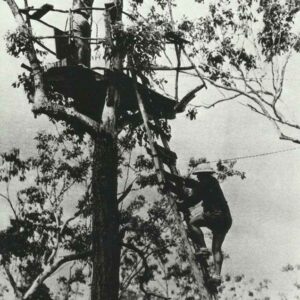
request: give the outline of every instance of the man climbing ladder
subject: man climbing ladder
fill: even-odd
[[[191,188],[193,194],[189,195],[185,195],[182,201],[178,202],[179,209],[186,212],[190,209],[190,220],[188,225],[191,238],[195,244],[197,249],[196,256],[208,257],[210,253],[206,247],[206,245],[201,227],[206,227],[210,229],[213,235],[212,246],[212,251],[215,267],[215,273],[211,279],[215,285],[219,285],[221,282],[221,271],[223,260],[223,256],[221,248],[226,235],[232,224],[232,220],[229,208],[223,193],[217,179],[212,176],[214,170],[207,164],[198,166],[192,174],[197,176],[198,181],[190,179],[186,180],[186,187]],[[198,209],[202,203],[203,211]]]

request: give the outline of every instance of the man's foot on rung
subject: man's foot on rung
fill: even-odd
[[[196,258],[206,258],[204,259],[210,258],[208,257],[212,254],[211,253],[206,247],[203,247],[199,249],[195,254]]]

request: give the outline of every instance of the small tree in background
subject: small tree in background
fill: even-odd
[[[73,134],[65,132],[59,136],[42,133],[36,137],[38,155],[25,160],[21,159],[17,149],[1,155],[1,167],[0,171],[1,189],[1,197],[9,203],[13,213],[9,227],[0,233],[1,255],[1,266],[15,295],[16,299],[52,299],[48,288],[44,283],[55,271],[68,262],[87,258],[90,254],[90,187],[90,165],[88,143],[82,140]],[[16,191],[19,186],[23,187]],[[73,197],[68,196],[70,192]]]

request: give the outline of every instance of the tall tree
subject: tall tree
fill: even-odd
[[[112,86],[107,94],[102,116],[99,110],[99,117],[101,124],[75,110],[71,107],[57,103],[53,98],[49,97],[44,80],[42,67],[36,51],[30,23],[25,20],[14,0],[8,0],[7,2],[19,26],[17,33],[11,40],[12,44],[8,51],[18,57],[22,52],[28,58],[32,72],[33,87],[30,97],[33,104],[33,114],[45,114],[57,120],[62,120],[71,124],[81,124],[82,128],[93,136],[95,144],[93,159],[93,178],[92,182],[93,204],[93,222],[92,241],[93,262],[94,266],[92,288],[92,299],[117,299],[119,286],[119,272],[120,248],[117,194],[117,166],[118,162],[117,145],[116,108],[119,96],[117,90]],[[107,13],[105,14],[106,34],[107,41],[111,41],[111,29],[113,24],[121,20],[123,3],[119,1],[110,1],[107,6]],[[111,55],[107,54],[108,68],[116,69],[120,68],[122,62],[118,55],[114,53]],[[86,11],[79,4],[79,13],[89,16],[93,1],[79,1],[85,5]],[[78,42],[78,37],[76,37],[78,48],[83,51],[85,45]],[[111,11],[111,6],[115,7],[116,16]],[[77,60],[82,60],[82,55],[78,54]],[[108,42],[108,49],[112,46],[112,42]],[[14,51],[17,43],[21,47]],[[83,25],[80,22],[79,27]]]
[[[91,295],[92,299],[117,299],[119,291],[119,273],[121,244],[119,230],[119,215],[117,195],[118,155],[117,138],[117,107],[119,103],[120,97],[119,91],[112,85],[108,89],[100,125],[96,133],[95,139],[95,148],[93,158],[93,171],[92,190],[93,198],[92,202],[93,218],[92,243],[93,261],[93,271],[92,290]],[[123,2],[121,0],[116,2],[116,6],[113,12],[107,9],[105,16],[105,22],[106,38],[111,49],[113,45],[111,28],[122,19]],[[107,61],[107,68],[113,70],[119,70],[122,66],[122,58],[119,52],[111,53],[106,53]]]
[[[9,35],[8,51],[17,57],[22,52],[28,59],[30,63],[32,86],[22,76],[21,80],[24,85],[33,104],[33,114],[46,114],[52,119],[61,120],[84,131],[89,133],[94,141],[94,149],[92,169],[92,250],[93,271],[92,288],[92,299],[117,299],[119,288],[119,275],[121,244],[119,231],[120,221],[118,206],[117,192],[118,160],[118,134],[121,129],[127,128],[130,136],[133,129],[124,125],[126,120],[119,126],[121,122],[118,109],[120,100],[120,92],[111,81],[107,91],[103,109],[96,113],[97,118],[92,118],[69,105],[68,100],[48,90],[38,54],[43,54],[35,48],[34,42],[38,40],[34,37],[30,22],[24,18],[14,0],[6,0],[18,23],[19,27],[16,33]],[[178,25],[165,16],[166,9],[172,9],[173,1],[157,0],[146,17],[142,16],[140,9],[143,1],[130,1],[130,14],[126,13],[129,17],[128,26],[122,25],[123,1],[107,1],[105,8],[105,38],[103,42],[105,49],[106,72],[123,69],[123,62],[127,63],[126,68],[131,74],[134,79],[138,78],[146,86],[150,77],[160,85],[162,81],[155,78],[153,65],[157,62],[158,57],[165,53],[165,45],[171,40],[187,42],[184,38],[192,37],[195,43],[194,54],[202,54],[196,47],[197,42],[206,41],[206,35],[210,33],[207,19],[203,30],[200,23],[196,26],[186,19]],[[225,44],[220,48],[225,53],[216,57],[210,53],[209,49],[203,49],[204,54],[218,67],[220,56],[228,55],[231,64],[237,63],[247,69],[253,67],[252,57],[242,51],[236,53],[233,48],[226,52],[227,46],[233,47],[231,43]],[[83,1],[78,2],[74,1],[73,12],[79,13],[79,30],[86,25],[94,1]],[[85,41],[89,39],[90,35],[73,36],[76,47],[81,51],[74,60],[85,67],[89,65],[84,54],[87,45]],[[205,72],[216,77],[202,76],[198,68],[194,65],[197,76],[205,79],[212,84],[217,85],[217,81],[226,79],[226,75],[211,74],[211,68]],[[177,46],[176,51],[178,62],[176,81],[176,97],[178,97],[178,82],[181,52],[186,54],[187,59],[191,62],[190,57],[182,47]],[[142,128],[134,132],[141,137],[145,145],[149,142]],[[186,99],[191,99],[200,88],[198,86]],[[133,245],[126,245],[138,254],[142,253]],[[231,13],[224,11],[225,16],[230,19]],[[166,122],[161,122],[162,127],[167,127]],[[211,6],[211,13],[214,14],[214,6]],[[213,37],[218,41],[218,37],[214,33]],[[245,18],[245,11],[240,17]],[[261,99],[255,103],[261,104]],[[225,81],[225,88],[229,82]],[[206,292],[199,291],[200,295]]]

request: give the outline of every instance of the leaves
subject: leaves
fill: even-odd
[[[295,38],[295,35],[292,31],[292,26],[294,22],[295,12],[289,9],[288,4],[281,4],[278,2],[276,2],[271,5],[267,5],[264,10],[263,17],[263,21],[264,25],[263,29],[259,35],[259,41],[262,46],[262,52],[265,56],[267,61],[271,61],[276,55],[280,55],[290,50],[293,46]]]
[[[89,198],[90,174],[89,143],[64,130],[61,135],[39,133],[36,138],[37,156],[22,160],[18,149],[1,154],[0,179],[9,187],[10,182],[15,179],[22,181],[28,178],[24,183],[25,187],[20,189],[16,195],[15,217],[10,220],[10,225],[7,229],[0,232],[0,241],[2,260],[0,264],[7,261],[13,275],[21,278],[19,288],[24,294],[36,278],[43,272],[45,267],[51,266],[59,251],[66,253],[80,253],[90,249],[90,229],[86,222],[89,217]],[[78,212],[67,222],[63,202],[68,198],[67,192],[71,192],[75,185],[83,192],[81,199],[81,192],[76,193],[78,199],[73,199],[74,207],[78,201]],[[50,299],[48,287],[42,284],[29,299]],[[74,224],[70,221],[84,214],[87,219],[79,220]],[[76,280],[82,282],[82,278],[77,272]],[[80,200],[84,201],[83,205]]]
[[[30,49],[31,45],[31,38],[27,35],[25,30],[21,27],[18,27],[15,32],[8,32],[5,37],[6,41],[6,49],[9,54],[13,56],[18,58],[20,55],[24,55]]]
[[[26,177],[25,176],[26,173],[29,169],[29,160],[22,160],[20,157],[20,153],[19,149],[18,149],[13,148],[10,152],[5,152],[1,154],[0,155],[0,182],[2,181],[7,182],[11,180],[13,178],[18,176],[18,177],[20,181],[24,181]]]
[[[116,42],[111,51],[111,56],[113,57],[115,53],[123,53],[123,56],[127,55],[130,59],[129,64],[139,73],[144,73],[148,74],[152,72],[151,70],[151,66],[156,57],[160,56],[160,52],[164,49],[162,40],[163,38],[162,34],[157,30],[155,24],[144,20],[137,20],[134,25],[124,28],[120,26],[114,26],[113,31],[113,38]]]

